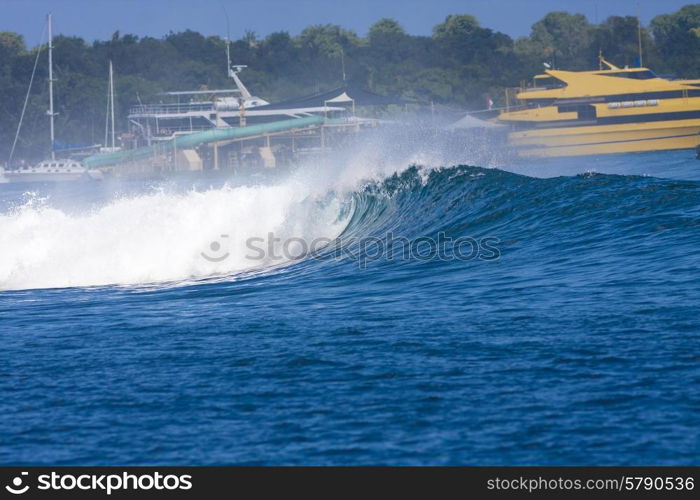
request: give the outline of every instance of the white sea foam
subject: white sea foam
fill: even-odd
[[[286,184],[273,186],[225,187],[200,192],[170,193],[163,191],[115,200],[87,214],[74,215],[45,203],[28,203],[8,214],[0,215],[0,289],[13,289],[164,282],[231,273],[282,263],[278,261],[263,261],[249,258],[255,254],[246,247],[246,240],[252,237],[266,238],[270,232],[281,238],[300,237],[306,239],[322,237],[333,238],[343,229],[344,221],[340,218],[341,202],[336,199],[326,201],[315,199],[295,186]]]

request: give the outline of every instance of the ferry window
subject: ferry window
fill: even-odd
[[[578,114],[578,119],[582,120],[583,119],[596,119],[596,110],[595,106],[591,105],[584,105],[579,107]]]
[[[567,105],[563,106],[557,106],[559,113],[575,112],[579,115],[576,117],[580,120],[589,119],[593,119],[597,118],[595,106],[591,105]]]
[[[559,113],[576,112],[578,111],[578,106],[574,105],[563,105],[557,107]]]
[[[558,79],[551,76],[542,76],[533,78],[533,87],[536,88],[550,89],[553,88],[560,88],[566,86],[564,82]]]
[[[639,71],[624,72],[612,73],[600,73],[604,76],[609,76],[623,78],[636,79],[643,80],[655,78],[657,77],[655,73],[650,70],[643,70]]]

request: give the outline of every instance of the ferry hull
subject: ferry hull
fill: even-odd
[[[700,145],[700,119],[692,120],[660,122],[617,125],[573,127],[569,128],[531,130],[509,133],[509,143],[517,148],[520,155],[526,157],[546,157],[577,156],[685,149],[693,149]]]

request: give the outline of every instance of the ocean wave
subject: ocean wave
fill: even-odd
[[[319,169],[305,169],[270,184],[219,187],[200,191],[173,192],[163,188],[136,195],[118,197],[83,214],[52,206],[50,199],[31,198],[0,216],[0,288],[9,289],[168,283],[211,277],[234,279],[240,274],[255,271],[273,271],[297,261],[277,251],[251,260],[250,238],[278,248],[292,239],[302,241],[381,237],[389,233],[407,238],[430,237],[442,232],[452,237],[496,235],[514,248],[534,246],[540,249],[565,245],[572,251],[583,245],[598,245],[654,237],[654,245],[663,240],[659,233],[678,227],[697,225],[700,218],[700,183],[669,181],[646,177],[596,174],[539,179],[498,170],[467,166],[429,167],[412,164],[364,170],[356,166],[336,177],[318,175]]]

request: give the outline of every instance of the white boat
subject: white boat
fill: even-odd
[[[228,70],[227,76],[234,82],[235,88],[165,92],[159,95],[166,101],[155,104],[140,104],[131,107],[128,117],[132,147],[136,148],[173,140],[178,136],[210,130],[265,124],[277,121],[314,116],[335,117],[348,111],[340,104],[354,101],[345,94],[333,95],[321,101],[313,96],[273,104],[251,93],[242,81],[239,75],[248,66],[244,65],[232,65],[227,41],[226,63]]]
[[[53,50],[52,15],[48,14],[47,18],[48,28],[49,91],[49,109],[47,113],[50,119],[50,132],[51,150],[50,159],[44,160],[34,166],[7,166],[4,171],[0,171],[0,182],[53,182],[83,180],[97,180],[102,178],[102,173],[98,171],[92,171],[81,164],[78,160],[66,159],[57,159],[54,147],[55,143],[54,120],[55,115],[53,93],[53,64],[52,60]],[[18,128],[18,136],[24,116],[24,109]],[[14,145],[10,157],[10,161],[14,152]],[[110,66],[110,79],[111,77],[111,64]]]
[[[0,172],[0,179],[5,179],[4,182],[14,182],[18,183],[37,182],[52,182],[86,180],[98,180],[102,179],[102,173],[98,170],[87,169],[80,162],[72,160],[47,160],[41,162],[34,166],[27,166],[10,169],[5,169],[4,172]]]

